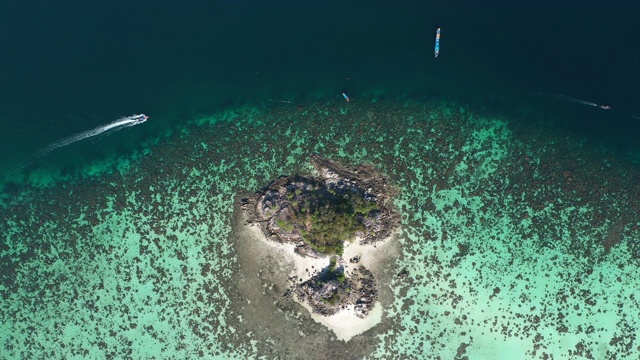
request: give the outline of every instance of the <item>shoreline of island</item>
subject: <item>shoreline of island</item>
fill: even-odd
[[[306,302],[298,300],[295,296],[289,298],[308,311],[311,318],[316,322],[323,325],[332,330],[338,339],[346,342],[382,322],[384,314],[384,306],[378,298],[372,309],[365,318],[358,316],[352,305],[331,316],[326,316],[314,312],[312,308]],[[279,250],[286,255],[285,261],[289,270],[288,276],[291,285],[296,285],[294,279],[306,279],[318,273],[327,263],[327,258],[315,258],[301,256],[294,252],[295,244],[275,242],[266,238],[259,227],[248,222],[245,214],[244,219],[245,229],[252,239],[245,239],[245,241],[257,241],[268,248]],[[359,256],[361,263],[367,267],[376,277],[380,277],[381,268],[378,263],[380,253],[387,253],[394,254],[396,251],[387,251],[389,246],[393,246],[396,241],[395,234],[391,235],[374,246],[353,243],[346,246],[342,259],[347,262],[350,257]],[[348,265],[344,267],[346,273],[351,273],[354,267]]]
[[[384,310],[379,298],[380,278],[390,281],[390,277],[383,274],[378,263],[388,264],[395,251],[388,251],[384,249],[390,242],[399,226],[400,218],[392,203],[392,195],[397,193],[381,173],[369,165],[360,165],[348,168],[328,159],[312,154],[311,161],[317,172],[316,176],[293,175],[280,177],[258,192],[239,197],[238,204],[243,213],[243,223],[250,235],[268,247],[261,247],[266,254],[257,255],[262,259],[269,257],[279,264],[288,263],[285,299],[294,300],[308,311],[312,319],[332,330],[340,340],[347,341],[381,322]]]

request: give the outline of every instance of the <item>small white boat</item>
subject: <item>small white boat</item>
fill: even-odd
[[[434,47],[435,58],[437,58],[439,54],[439,46],[440,39],[441,29],[439,26],[436,30],[435,49]]]

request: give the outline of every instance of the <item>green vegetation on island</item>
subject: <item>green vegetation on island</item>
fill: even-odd
[[[364,234],[367,230],[364,221],[371,220],[379,210],[377,202],[365,200],[365,192],[359,189],[341,188],[318,186],[317,188],[306,190],[291,187],[286,195],[289,200],[289,210],[285,219],[279,218],[276,223],[282,230],[290,232],[297,228],[304,242],[320,253],[330,255],[342,255],[345,241],[353,241],[359,232]]]
[[[296,244],[296,252],[304,256],[319,257],[344,254],[345,241],[358,241],[362,244],[372,244],[389,236],[400,220],[398,215],[392,208],[390,199],[394,192],[382,175],[370,165],[362,165],[348,169],[330,160],[312,154],[311,160],[320,177],[307,177],[299,175],[283,176],[274,181],[258,193],[242,200],[244,207],[256,211],[249,217],[260,223],[263,231],[270,238],[276,241]]]
[[[315,177],[295,175],[279,177],[257,193],[241,199],[242,208],[249,212],[248,222],[258,224],[268,239],[281,243],[295,244],[294,252],[301,256],[316,258],[329,258],[328,266],[314,271],[309,279],[295,285],[295,289],[288,293],[309,304],[315,313],[329,316],[349,307],[357,317],[366,317],[377,301],[377,284],[372,272],[360,264],[360,256],[349,258],[350,270],[345,272],[346,262],[343,258],[345,241],[358,241],[359,245],[371,245],[388,237],[399,223],[399,216],[392,206],[391,196],[396,193],[388,184],[386,178],[370,165],[363,165],[347,168],[333,161],[312,154],[311,160],[319,175]]]

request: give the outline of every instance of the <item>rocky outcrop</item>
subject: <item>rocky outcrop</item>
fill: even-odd
[[[378,293],[376,286],[376,281],[372,273],[362,266],[356,268],[349,277],[345,276],[344,272],[342,268],[332,269],[330,265],[312,278],[298,285],[294,291],[299,300],[308,303],[314,312],[326,316],[333,315],[349,306],[353,306],[356,315],[363,318],[366,317],[377,301]]]
[[[360,264],[360,255],[347,260],[357,266],[347,274],[344,270],[342,257],[345,241],[357,241],[362,245],[371,245],[388,237],[399,222],[399,217],[391,205],[393,190],[382,175],[370,165],[360,165],[354,168],[347,168],[333,161],[312,154],[311,161],[319,175],[315,177],[295,175],[278,178],[258,193],[244,197],[241,201],[242,208],[248,213],[248,222],[258,224],[268,239],[281,243],[295,244],[295,253],[301,256],[319,259],[331,257],[330,265],[307,280],[296,278],[292,288],[286,292],[288,297],[294,296],[310,305],[313,312],[328,316],[350,307],[358,317],[366,317],[374,306],[378,297],[377,285],[373,273]]]
[[[372,230],[364,235],[360,240],[362,243],[373,244],[388,237],[397,226],[400,219],[398,214],[394,209],[392,203],[392,198],[396,193],[395,189],[391,186],[383,175],[371,165],[361,164],[350,170],[336,162],[328,159],[323,158],[315,154],[311,156],[311,162],[320,175],[320,177],[328,187],[334,187],[342,189],[350,189],[353,191],[362,191],[362,195],[365,200],[375,202],[377,205],[378,211],[372,216],[363,220],[367,228]]]
[[[323,253],[330,253],[335,242],[351,241],[355,240],[368,244],[373,244],[388,237],[399,222],[399,217],[392,207],[391,198],[394,192],[384,176],[369,165],[360,165],[351,170],[333,161],[312,154],[311,161],[320,176],[314,178],[297,175],[281,177],[270,184],[259,193],[250,195],[242,199],[243,208],[249,212],[249,222],[258,223],[267,237],[275,241],[299,244],[301,254],[317,256]],[[314,244],[314,239],[321,240]]]

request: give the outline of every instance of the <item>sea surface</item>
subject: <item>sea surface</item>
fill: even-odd
[[[380,358],[637,358],[640,303],[640,141],[640,5],[630,2],[396,1],[237,1],[171,1],[5,2],[0,5],[0,335],[0,358],[251,358],[324,358],[328,356]],[[341,341],[273,289],[265,286],[263,303],[247,303],[237,284],[249,275],[236,255],[239,244],[236,198],[259,189],[282,174],[314,174],[308,156],[313,153],[350,165],[369,163],[380,169],[399,190],[396,205],[404,218],[395,239],[402,250],[389,273],[401,273],[388,284],[391,296],[382,324],[347,342]],[[141,112],[150,117],[145,123],[106,130],[112,123]],[[435,28],[442,28],[439,58],[433,58]]]

